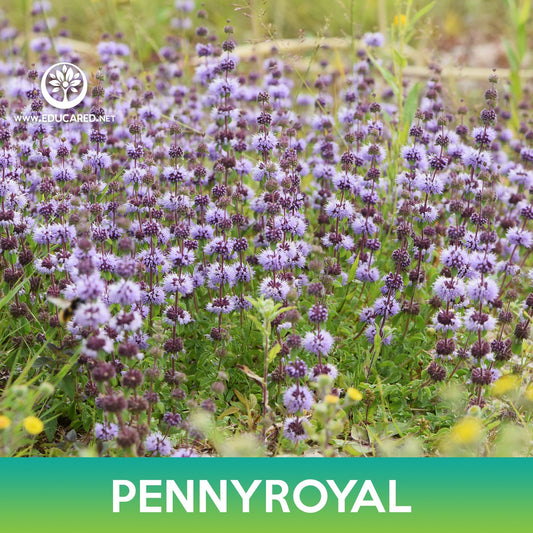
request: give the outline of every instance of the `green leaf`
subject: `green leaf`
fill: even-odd
[[[251,409],[255,409],[258,403],[257,398],[254,394],[250,394],[249,398],[250,400]]]
[[[248,399],[241,393],[236,389],[234,389],[234,391],[240,402],[242,403],[246,410],[248,410],[250,409],[250,405]]]
[[[354,280],[358,266],[360,257],[360,254],[358,254],[351,267],[349,271],[349,272],[347,280],[347,284],[349,284]]]
[[[400,66],[401,69],[405,68],[406,64],[407,64],[407,60],[404,55],[400,54],[400,53],[395,47],[393,50],[393,59],[395,64]]]
[[[359,457],[364,454],[363,453],[355,448],[355,446],[350,444],[348,444],[343,447],[343,451],[353,457]]]
[[[414,117],[418,106],[419,93],[420,89],[420,83],[416,82],[410,90],[405,100],[404,109],[404,119],[407,128],[409,128]]]
[[[267,362],[270,363],[275,359],[276,355],[280,352],[281,348],[281,344],[277,343],[269,350],[267,358]]]
[[[0,309],[1,309],[6,305],[11,302],[11,301],[17,292],[18,293],[23,286],[23,285],[29,280],[25,278],[15,285],[4,297],[0,299]]]
[[[58,423],[57,420],[57,416],[53,416],[55,417],[49,420],[44,423],[44,431],[49,442],[52,442],[54,438],[57,428]]]
[[[345,296],[341,302],[336,310],[336,313],[339,314],[343,307],[345,303],[345,302],[350,300],[355,296],[356,290],[354,290],[349,293],[345,293]]]
[[[376,355],[376,357],[379,357],[382,345],[382,339],[378,331],[375,335],[374,338],[374,347]]]
[[[225,409],[217,418],[217,420],[221,421],[224,418],[233,414],[239,413],[240,411],[241,410],[237,407],[235,406]]]
[[[517,101],[518,100],[520,99],[522,94],[521,83],[520,77],[518,73],[518,71],[511,71],[510,76],[510,82],[513,95]]]
[[[83,427],[85,431],[90,431],[89,430],[93,425],[94,422],[93,417],[89,409],[84,409],[82,412],[82,427]]]
[[[404,103],[403,112],[403,121],[404,125],[403,129],[401,133],[400,143],[403,144],[406,142],[411,124],[414,118],[418,105],[419,94],[420,88],[420,83],[416,82],[411,88],[408,93]]]
[[[501,420],[497,420],[495,421],[490,423],[486,426],[488,430],[491,430],[501,425]]]
[[[275,311],[275,312],[272,318],[273,319],[277,317],[281,314],[290,310],[295,309],[295,306],[286,306],[288,307],[283,307]]]
[[[519,63],[517,57],[510,44],[508,40],[503,40],[503,42],[506,53],[511,69],[511,70],[515,71],[519,69]]]
[[[414,14],[412,18],[408,21],[408,24],[406,32],[410,32],[415,26],[419,19],[423,17],[425,15],[434,7],[435,3],[435,1],[433,1],[420,9],[419,11]]]
[[[525,28],[525,27],[529,20],[531,11],[531,0],[524,0],[517,14],[517,23]]]
[[[250,314],[247,316],[253,321],[256,326],[263,335],[266,335],[266,331],[265,329],[258,319],[254,315]]]
[[[517,29],[516,36],[516,40],[518,56],[519,62],[521,63],[527,50],[527,41],[526,26],[521,26]]]
[[[250,296],[245,296],[245,299],[249,301],[252,305],[253,307],[257,307],[258,305],[258,300]]]
[[[514,354],[517,355],[522,355],[523,345],[522,340],[518,341],[513,342],[511,349]]]
[[[386,69],[379,63],[377,61],[368,51],[367,53],[368,57],[381,74],[390,87],[393,91],[397,98],[400,93],[399,87],[391,72]]]
[[[75,391],[75,385],[74,378],[70,375],[66,375],[60,383],[59,386],[67,395],[72,401],[74,399]]]

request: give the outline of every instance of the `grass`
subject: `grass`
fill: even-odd
[[[303,0],[206,0],[197,4],[198,8],[205,6],[210,27],[221,28],[230,19],[241,43],[254,43],[275,38],[297,39],[322,34],[328,37],[351,37],[366,31],[381,31],[386,33],[396,16],[405,12],[407,3],[396,0],[376,0],[365,2],[358,0],[317,0],[310,2]],[[161,30],[176,13],[171,0],[154,0],[147,2],[132,0],[52,0],[54,17],[66,16],[72,40],[95,44],[105,32],[112,34],[122,32],[128,42],[134,45],[144,60],[153,55],[155,48],[163,45],[164,38]],[[454,2],[436,2],[428,21],[417,30],[416,40],[427,53],[438,53],[443,47],[472,37],[472,27],[477,41],[487,40],[492,41],[508,33],[508,13],[504,3],[496,0],[474,0],[461,4]],[[3,11],[12,24],[23,33],[26,39],[31,35],[31,0],[22,0],[3,7]],[[427,3],[422,0],[414,0],[412,7],[414,13]]]

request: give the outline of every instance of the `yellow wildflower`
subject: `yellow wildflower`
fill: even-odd
[[[361,401],[363,397],[362,393],[358,390],[354,388],[348,388],[347,393],[348,397],[353,401],[357,401],[355,402]]]
[[[497,396],[500,396],[508,392],[516,389],[519,384],[518,376],[508,374],[501,377],[493,384],[492,389],[493,393]]]
[[[36,435],[42,432],[44,428],[44,423],[37,417],[33,416],[29,416],[24,419],[23,424],[25,430],[32,435]]]
[[[331,394],[329,394],[325,396],[324,401],[329,404],[334,404],[338,403],[339,399],[339,397],[335,395]]]
[[[0,430],[3,430],[7,428],[11,425],[11,421],[9,417],[5,415],[0,415]]]
[[[482,422],[477,417],[467,416],[455,424],[451,431],[450,436],[451,440],[459,444],[470,444],[476,441],[480,438],[483,428]]]
[[[394,18],[393,25],[396,26],[405,26],[407,19],[405,14],[399,14],[401,15],[396,15]]]
[[[525,393],[525,398],[528,400],[533,402],[533,384],[531,384],[526,388]]]

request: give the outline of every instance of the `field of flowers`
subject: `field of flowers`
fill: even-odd
[[[419,80],[408,75],[407,45],[433,5],[395,15],[387,34],[365,30],[340,51],[318,44],[296,62],[271,42],[259,52],[240,48],[234,26],[212,27],[205,12],[189,0],[178,0],[162,31],[167,43],[141,64],[125,35],[103,35],[89,60],[69,41],[68,26],[46,1],[33,3],[30,41],[5,19],[0,24],[0,456],[284,456],[531,455],[532,447],[533,385],[530,328],[533,312],[533,166],[531,96],[520,72],[526,54],[530,2],[510,2],[515,36],[507,45],[508,80],[489,68],[475,90],[459,95],[446,84],[440,65],[432,62]],[[47,69],[59,61],[77,65],[88,75],[88,93],[74,109],[56,110],[43,99],[41,79]],[[59,101],[77,95],[83,82],[74,69],[57,70],[49,88]],[[88,114],[92,122],[70,122],[77,114]]]

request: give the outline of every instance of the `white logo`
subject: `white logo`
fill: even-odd
[[[84,73],[80,68],[73,64],[65,62],[61,62],[53,65],[46,70],[41,80],[41,91],[43,96],[47,103],[56,108],[61,109],[70,109],[81,103],[87,93],[88,85],[87,79]]]

